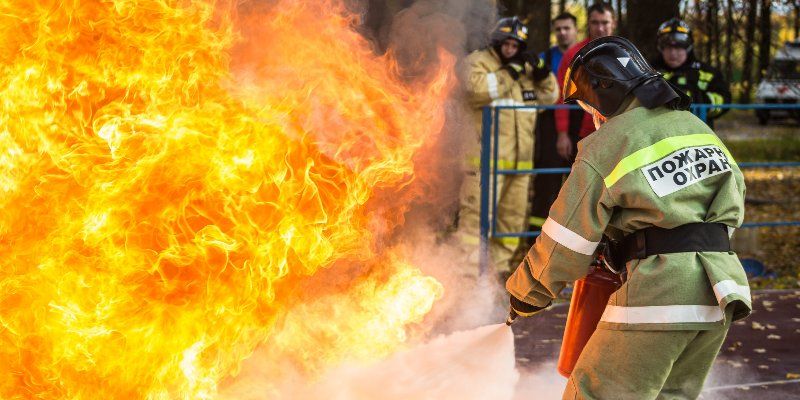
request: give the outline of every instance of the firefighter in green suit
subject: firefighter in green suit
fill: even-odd
[[[525,317],[546,308],[566,284],[585,276],[604,236],[618,245],[615,258],[624,271],[624,283],[608,302],[597,328],[583,350],[570,377],[564,395],[564,399],[689,399],[698,397],[707,374],[733,320],[743,319],[751,312],[751,299],[747,278],[735,253],[730,250],[729,235],[743,222],[745,187],[743,177],[731,154],[710,128],[688,111],[688,97],[665,81],[626,39],[611,36],[592,41],[577,54],[565,77],[564,101],[575,101],[593,115],[598,131],[579,142],[579,151],[571,172],[549,214],[541,234],[505,287],[510,292],[512,310]]]

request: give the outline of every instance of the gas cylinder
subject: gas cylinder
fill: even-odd
[[[595,265],[587,276],[575,282],[560,352],[557,368],[560,374],[566,377],[570,376],[582,351],[598,324],[611,295],[621,286],[622,282],[619,275],[611,272],[601,266]]]

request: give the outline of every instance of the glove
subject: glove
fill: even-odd
[[[538,81],[544,79],[549,75],[550,71],[546,64],[544,60],[539,58],[537,54],[533,51],[529,50],[521,54],[522,58],[531,66],[532,70],[532,76],[535,81]]]
[[[520,316],[525,317],[529,317],[538,313],[550,306],[553,302],[549,302],[549,303],[543,307],[538,307],[524,302],[518,299],[511,295],[510,298],[510,310]]]

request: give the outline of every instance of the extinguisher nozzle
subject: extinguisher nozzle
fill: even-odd
[[[515,320],[518,316],[518,315],[513,309],[509,311],[509,314],[507,318],[505,323],[507,326],[511,326]]]

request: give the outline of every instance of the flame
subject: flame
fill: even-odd
[[[0,398],[172,398],[215,399],[221,381],[236,374],[241,362],[264,344],[310,372],[349,358],[371,359],[391,353],[406,340],[408,326],[422,320],[443,288],[407,262],[403,246],[389,244],[418,191],[412,183],[419,173],[413,159],[436,141],[444,122],[442,106],[452,86],[453,57],[442,52],[440,66],[423,82],[409,85],[397,79],[391,55],[378,57],[354,30],[355,18],[336,0],[262,2],[153,0],[46,0],[27,2],[0,0],[0,86],[2,103],[0,143]]]

